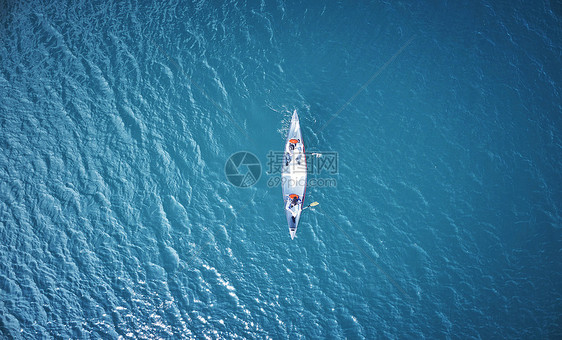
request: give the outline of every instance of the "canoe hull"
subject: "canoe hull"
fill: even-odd
[[[291,238],[294,239],[302,211],[306,192],[307,170],[305,149],[301,131],[299,119],[296,110],[293,114],[285,145],[283,166],[282,169],[282,189],[285,212]],[[291,209],[287,209],[287,200],[290,200],[289,195],[297,194],[299,198],[299,203]],[[291,149],[291,140],[295,146]],[[295,139],[299,143],[294,143]]]

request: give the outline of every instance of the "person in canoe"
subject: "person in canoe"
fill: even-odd
[[[290,194],[292,195],[289,195],[288,200],[287,198],[286,210],[293,210],[293,208],[299,204],[301,200],[300,201],[299,195],[294,194]]]
[[[297,144],[300,143],[300,139],[290,139],[289,142],[289,150],[286,155],[286,166],[288,166],[292,158],[291,156],[295,149]],[[298,159],[297,157],[297,162],[300,166],[300,162],[302,155],[299,155]]]
[[[290,194],[287,200],[287,202],[286,209],[291,211],[293,222],[295,222],[295,218],[297,214],[298,210],[298,206],[301,202],[299,195],[294,194]]]
[[[290,139],[289,142],[289,150],[292,151],[294,150],[296,146],[300,141],[301,140],[295,139]]]

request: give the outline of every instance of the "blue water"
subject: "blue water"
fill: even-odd
[[[562,308],[562,4],[558,1],[319,2],[269,1],[194,2],[10,1],[0,3],[0,336],[4,338],[386,338],[562,338]],[[267,187],[267,152],[282,149],[292,110],[298,110],[308,151],[338,152],[337,186],[308,188],[306,202],[319,201],[321,206],[303,213],[296,240],[290,241],[279,187]],[[224,171],[227,158],[238,150],[257,154],[265,170],[258,183],[248,189],[237,188],[227,181]]]

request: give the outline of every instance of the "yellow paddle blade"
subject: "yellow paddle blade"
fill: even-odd
[[[319,202],[314,202],[309,205],[312,207],[319,205]]]

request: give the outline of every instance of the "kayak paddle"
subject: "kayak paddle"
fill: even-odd
[[[319,205],[319,202],[313,202],[306,207],[301,210],[303,210],[308,209],[306,208],[313,207]]]

